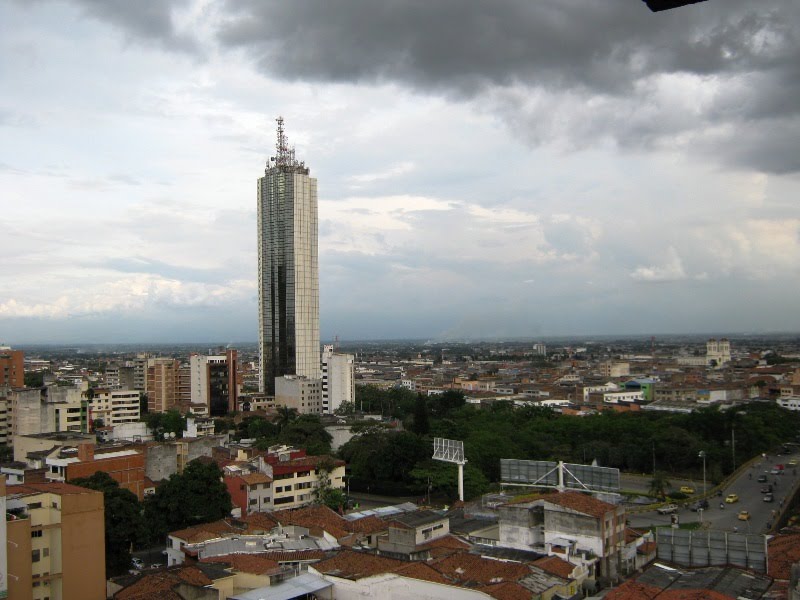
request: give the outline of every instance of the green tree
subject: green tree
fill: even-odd
[[[181,474],[172,475],[168,480],[157,487],[155,494],[145,500],[145,519],[153,540],[161,540],[167,533],[196,524],[210,522],[229,516],[232,506],[230,496],[222,479],[223,473],[216,464],[200,460],[194,460],[189,463]]]
[[[179,411],[172,409],[164,413],[148,413],[142,416],[144,421],[153,432],[157,440],[164,440],[165,434],[174,433],[176,438],[182,438],[186,425],[186,419]]]
[[[301,415],[282,428],[276,439],[281,443],[304,448],[308,454],[313,455],[327,454],[331,452],[332,436],[327,431],[317,415]]]
[[[333,413],[340,416],[352,415],[355,411],[355,406],[353,402],[346,401],[341,403],[339,407]]]
[[[144,520],[141,507],[135,494],[126,489],[120,488],[118,483],[106,473],[97,471],[92,477],[73,480],[73,484],[102,492],[104,497],[106,568],[106,576],[110,577],[125,574],[131,565],[131,548],[139,544],[144,538]]]
[[[286,406],[279,406],[277,409],[278,418],[276,422],[278,426],[281,431],[291,423],[297,418],[297,410],[293,408]]]
[[[411,430],[420,435],[425,435],[429,433],[430,427],[428,416],[428,411],[426,398],[422,394],[418,394],[416,399]]]
[[[650,482],[649,489],[651,494],[662,499],[666,497],[666,490],[671,486],[671,482],[667,478],[665,473],[658,471],[654,475]]]
[[[330,458],[326,458],[317,463],[317,470],[319,486],[315,492],[315,496],[318,503],[322,504],[338,512],[343,510],[347,500],[346,495],[340,488],[333,488],[330,476],[335,467],[334,461]]]
[[[44,384],[44,371],[38,371],[34,372],[24,372],[24,386],[29,388],[33,388],[42,387]]]

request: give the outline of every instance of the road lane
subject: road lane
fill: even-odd
[[[769,473],[776,464],[784,464],[793,459],[800,462],[800,454],[796,453],[790,456],[772,456],[756,461],[751,468],[743,472],[723,490],[722,497],[709,497],[710,507],[701,513],[692,512],[684,505],[678,511],[679,523],[685,523],[701,521],[714,530],[764,533],[768,530],[768,525],[774,522],[773,510],[780,511],[782,498],[788,503],[788,494],[800,480],[797,467],[785,466],[783,474],[779,475]],[[659,515],[655,510],[628,516],[632,527],[660,526],[672,524],[670,515]],[[774,502],[770,503],[764,502],[761,487],[767,484],[757,482],[758,475],[767,475],[769,484],[773,485]],[[739,496],[739,501],[731,504],[724,503],[725,497],[733,492]],[[747,510],[752,517],[747,521],[740,521],[737,516],[741,510]],[[725,508],[719,508],[721,502]]]

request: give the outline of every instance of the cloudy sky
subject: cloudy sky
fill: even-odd
[[[529,337],[579,334],[800,331],[800,3],[795,0],[715,0],[655,15],[639,0],[235,0],[36,0],[6,0],[0,6],[0,342],[251,341],[256,339],[256,181],[273,151],[275,117],[283,114],[290,139],[319,181],[321,320],[323,339]]]

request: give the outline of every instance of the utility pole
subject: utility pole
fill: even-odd
[[[732,451],[732,455],[733,471],[737,470],[736,469],[736,465],[735,444],[735,429],[733,425],[732,426],[732,445],[731,443]]]
[[[653,440],[652,444],[652,448],[653,468],[653,477],[655,480],[656,474],[656,461],[655,448],[655,444]]]

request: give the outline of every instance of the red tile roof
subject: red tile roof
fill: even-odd
[[[432,562],[431,566],[451,580],[464,584],[486,584],[499,583],[503,581],[517,581],[531,574],[531,570],[525,565],[521,563],[497,560],[466,553],[457,553]]]
[[[410,563],[391,558],[347,550],[345,550],[331,558],[320,562],[314,565],[315,570],[326,575],[355,580],[380,574],[392,572],[396,569],[406,566]]]
[[[254,485],[259,484],[270,483],[274,480],[272,478],[264,474],[260,473],[251,473],[253,474],[241,475],[238,477],[243,480],[247,485]]]
[[[628,580],[618,587],[614,589],[605,596],[605,600],[651,600],[661,593],[660,589],[646,584],[640,583],[635,580]]]
[[[449,581],[437,571],[425,563],[419,562],[412,562],[395,569],[394,573],[407,577],[417,579],[428,581],[441,584],[449,584]]]
[[[609,512],[614,512],[617,508],[615,505],[599,500],[589,495],[578,492],[565,492],[550,495],[544,500],[572,510],[598,518],[601,518]]]
[[[280,570],[280,566],[278,562],[261,553],[259,554],[231,554],[227,555],[203,558],[200,562],[217,563],[230,564],[231,570],[259,575],[273,573]]]
[[[532,563],[533,565],[550,574],[565,579],[571,579],[575,566],[575,565],[556,556],[548,556],[537,560]]]
[[[768,545],[768,575],[775,579],[786,580],[790,579],[790,572],[792,563],[800,562],[800,531],[786,534],[780,534],[769,540]]]
[[[438,558],[446,556],[455,552],[461,552],[470,550],[472,546],[468,543],[452,535],[447,535],[417,547],[417,551],[430,551],[431,558]]]
[[[89,494],[102,493],[91,489],[67,483],[59,482],[34,483],[28,482],[23,484],[7,485],[7,495],[23,495],[25,496],[43,493],[50,493],[63,496],[66,495]]]
[[[268,515],[263,513],[254,513],[238,519],[224,519],[210,523],[203,524],[172,532],[169,535],[193,544],[228,535],[252,535],[269,532],[279,524]]]
[[[271,516],[283,525],[294,525],[306,528],[310,530],[323,530],[338,539],[344,537],[348,534],[348,522],[338,514],[326,506],[319,505],[290,510],[284,510],[271,513]]]
[[[180,600],[183,598],[172,590],[181,583],[186,583],[193,586],[202,587],[212,584],[212,580],[196,567],[182,567],[166,569],[146,574],[130,585],[117,592],[114,596],[114,600],[150,600],[154,598],[161,600]]]
[[[377,533],[385,531],[388,529],[388,525],[385,521],[374,515],[370,515],[351,521],[349,521],[348,526],[349,531],[359,533]]]
[[[530,600],[533,596],[532,592],[526,588],[514,582],[501,582],[503,583],[491,584],[477,588],[478,591],[485,593],[498,600]]]

